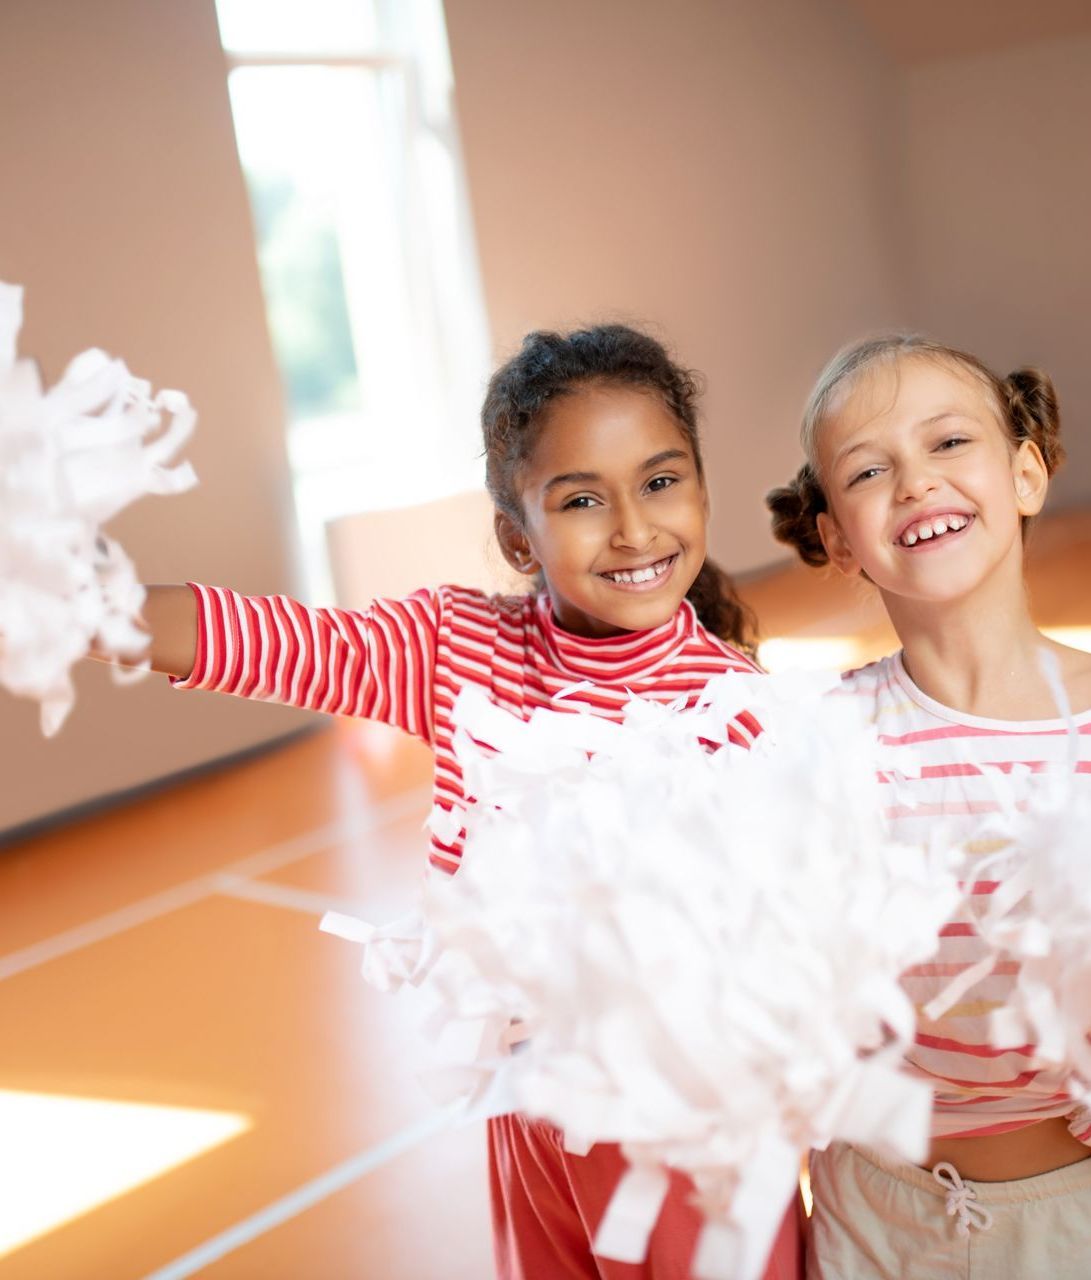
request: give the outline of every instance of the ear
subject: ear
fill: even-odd
[[[1033,441],[1025,440],[1019,446],[1012,458],[1013,480],[1019,514],[1025,517],[1037,515],[1042,509],[1048,488],[1048,470],[1039,447]]]
[[[518,572],[529,576],[538,573],[540,566],[521,527],[505,513],[498,510],[494,513],[494,531],[502,553],[507,563]]]
[[[819,535],[830,562],[844,575],[849,577],[861,575],[862,570],[861,566],[851,549],[836,519],[829,511],[817,513],[816,522]]]

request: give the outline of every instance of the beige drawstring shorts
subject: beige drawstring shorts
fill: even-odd
[[[964,1182],[951,1164],[941,1163],[932,1171],[886,1159],[869,1149],[835,1143],[825,1152],[811,1152],[810,1173],[813,1208],[806,1274],[808,1280],[1091,1280],[1091,1159],[1036,1177],[1010,1182]]]

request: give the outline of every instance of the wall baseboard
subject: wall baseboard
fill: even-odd
[[[214,772],[253,760],[318,732],[329,732],[332,726],[320,722],[308,725],[286,734],[129,788],[118,790],[0,831],[0,853],[13,845],[27,841],[51,831],[143,799]]]

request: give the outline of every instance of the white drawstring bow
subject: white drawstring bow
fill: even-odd
[[[972,1226],[983,1232],[993,1225],[993,1216],[987,1208],[978,1202],[976,1190],[964,1182],[955,1167],[948,1162],[940,1162],[932,1170],[933,1177],[946,1191],[946,1209],[948,1216],[957,1216],[956,1231],[962,1237],[968,1237]]]

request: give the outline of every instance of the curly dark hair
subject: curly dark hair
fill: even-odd
[[[663,346],[649,335],[622,324],[603,324],[566,333],[539,331],[528,334],[517,354],[496,371],[489,384],[481,415],[487,487],[497,508],[520,526],[524,522],[519,490],[519,471],[532,455],[548,405],[554,398],[574,392],[581,384],[604,383],[647,389],[659,394],[691,445],[699,477],[705,479],[699,441],[697,402],[702,389],[698,374],[675,363]],[[750,610],[739,600],[729,576],[708,558],[686,594],[703,625],[715,635],[748,653],[753,653],[756,627]]]

